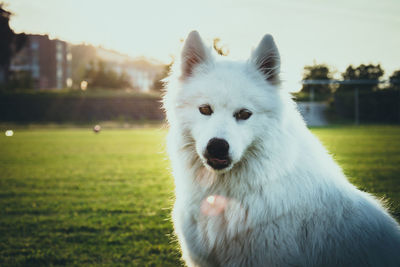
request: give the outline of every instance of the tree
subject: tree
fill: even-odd
[[[131,84],[129,75],[124,71],[119,74],[115,71],[108,67],[104,61],[98,61],[96,65],[92,60],[86,70],[85,78],[87,79],[88,83],[88,88],[91,89],[96,88],[113,89],[117,89],[132,88],[132,84]]]
[[[10,63],[11,57],[11,45],[13,41],[14,36],[14,32],[12,30],[9,25],[9,21],[11,13],[3,9],[3,3],[0,3],[0,37],[1,35],[0,42],[0,81],[7,82],[8,78],[8,71]]]
[[[374,91],[378,89],[379,79],[383,76],[384,72],[380,65],[381,64],[376,65],[370,64],[366,65],[362,64],[355,68],[351,65],[347,67],[346,71],[342,75],[343,79],[349,83],[341,84],[338,89],[338,92],[348,91],[356,88],[362,91]]]
[[[130,77],[126,71],[122,71],[118,77],[117,82],[120,88],[133,88],[132,83],[131,85]]]
[[[0,2],[0,83],[7,84],[9,79],[9,69],[11,61],[12,56],[20,50],[24,45],[27,39],[25,34],[15,34],[13,30],[9,27],[9,21],[12,13],[8,11],[3,8],[4,4]]]
[[[89,69],[94,69],[94,63],[97,59],[96,51],[95,47],[90,45],[80,44],[78,45],[72,45],[71,48],[72,59],[71,62],[71,77],[75,85],[79,85],[86,77],[88,68],[89,65]]]
[[[313,81],[317,82],[324,81],[328,81],[332,79],[332,73],[328,65],[324,64],[315,64],[313,65],[309,65],[304,67],[303,78],[304,81],[309,81],[309,82]],[[326,100],[331,94],[332,90],[332,85],[328,83],[324,84],[322,83],[314,84],[310,84],[304,83],[300,92],[307,95],[311,94],[315,94],[316,99]]]
[[[395,90],[400,90],[400,70],[396,70],[398,71],[394,71],[393,73],[389,78],[389,84],[390,82],[389,88]]]

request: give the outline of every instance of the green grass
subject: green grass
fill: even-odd
[[[29,265],[60,265],[181,266],[179,250],[173,236],[170,215],[173,198],[173,182],[164,150],[165,130],[149,129],[121,130],[104,130],[99,135],[84,129],[34,129],[26,130],[20,129],[11,137],[0,136],[0,266]],[[366,126],[362,127],[347,127],[317,128],[312,130],[329,149],[351,180],[362,189],[387,198],[392,204],[392,212],[400,218],[400,126]]]
[[[349,126],[345,127],[319,128],[313,129],[313,133],[316,134],[325,146],[342,168],[350,181],[360,189],[372,193],[379,198],[384,197],[391,208],[391,212],[400,222],[400,126]]]
[[[149,266],[176,266],[179,262],[179,253],[172,237],[172,225],[170,221],[170,214],[173,195],[173,185],[162,143],[165,135],[165,131],[144,129],[136,130],[106,130],[97,135],[89,130],[49,130],[17,131],[13,137],[0,136],[0,265],[24,265],[93,264]]]

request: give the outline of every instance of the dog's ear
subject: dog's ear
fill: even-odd
[[[193,69],[199,64],[204,63],[211,58],[208,50],[204,45],[198,32],[193,30],[188,36],[185,42],[182,52],[181,57],[182,79],[189,77],[193,73]]]
[[[251,60],[261,72],[265,76],[266,80],[274,84],[279,83],[280,63],[280,57],[279,52],[273,38],[270,34],[266,34],[262,39],[258,46],[253,52],[251,56]]]

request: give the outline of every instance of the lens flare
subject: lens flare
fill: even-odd
[[[224,212],[227,206],[229,201],[226,197],[218,195],[210,195],[202,201],[201,207],[201,211],[204,215],[211,216],[216,216]]]
[[[9,137],[13,136],[14,134],[13,130],[7,130],[5,133],[6,136]]]
[[[213,196],[208,196],[210,197],[206,197],[208,198],[206,199],[208,203],[212,205],[212,203],[213,205],[215,201],[215,197]]]
[[[84,81],[81,82],[80,87],[82,91],[85,91],[87,89],[88,83],[88,82],[84,80]]]

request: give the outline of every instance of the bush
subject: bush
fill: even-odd
[[[2,92],[0,95],[0,121],[5,122],[90,122],[110,120],[114,120],[122,118],[129,120],[162,120],[164,115],[160,108],[160,101],[159,97],[148,95],[124,95],[106,96],[75,93],[10,93]]]

